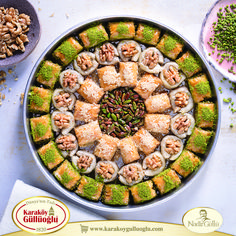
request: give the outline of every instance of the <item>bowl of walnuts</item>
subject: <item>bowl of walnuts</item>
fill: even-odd
[[[20,0],[16,1],[12,0],[2,0],[0,7],[0,56],[0,67],[5,67],[17,64],[26,58],[33,50],[36,46],[39,40],[41,32],[39,20],[36,12],[34,8],[28,1],[24,0]]]

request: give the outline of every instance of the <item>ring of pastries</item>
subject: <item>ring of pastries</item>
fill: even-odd
[[[180,186],[182,182],[198,170],[210,148],[210,144],[216,127],[217,111],[213,92],[207,76],[202,67],[201,61],[196,54],[189,49],[177,35],[140,22],[125,21],[95,25],[67,38],[55,48],[52,54],[42,62],[36,75],[35,82],[28,95],[28,105],[30,116],[31,135],[43,163],[62,186],[83,198],[93,201],[100,201],[104,204],[116,206],[124,206],[130,204],[140,204],[169,193]]]

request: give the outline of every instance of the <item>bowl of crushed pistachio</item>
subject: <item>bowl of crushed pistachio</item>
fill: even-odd
[[[236,5],[235,1],[229,0],[217,0],[213,5],[206,15],[202,25],[200,40],[201,47],[204,55],[210,65],[228,79],[234,82],[236,81],[236,43],[235,39],[236,35],[236,27],[235,29],[236,21]]]
[[[26,0],[16,0],[18,1],[10,0],[3,0],[0,4],[0,60],[0,67],[5,67],[9,66],[14,65],[22,61],[28,56],[29,56],[38,43],[40,36],[40,25],[38,17],[36,12],[33,6]]]

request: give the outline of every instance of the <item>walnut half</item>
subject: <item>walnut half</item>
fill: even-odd
[[[177,154],[180,150],[181,146],[181,144],[179,140],[168,139],[166,142],[166,146],[165,150],[168,154],[173,155]]]
[[[187,93],[183,92],[178,92],[177,94],[176,92],[175,99],[175,105],[181,108],[186,107],[188,105],[189,101],[188,102],[189,98],[189,97]]]
[[[113,60],[115,53],[113,46],[109,43],[105,43],[107,44],[103,44],[100,49],[99,54],[100,60],[103,62],[107,61],[110,62]]]
[[[176,120],[174,124],[174,129],[176,129],[178,133],[178,134],[182,134],[188,131],[189,127],[190,127],[191,123],[190,119],[185,115],[182,116],[177,119]]]
[[[59,137],[56,141],[57,144],[59,149],[65,151],[70,151],[75,149],[76,147],[76,142],[75,144],[76,138],[73,136],[66,135],[64,136]]]
[[[78,165],[79,169],[87,170],[90,166],[93,160],[91,157],[83,155],[84,156],[80,156],[77,162],[77,167]]]
[[[139,177],[139,170],[137,166],[133,165],[128,165],[130,166],[125,166],[123,169],[123,175],[126,180],[128,183],[132,183],[133,181],[137,181]]]
[[[155,52],[152,50],[148,51],[147,51],[145,55],[145,57],[143,61],[143,64],[149,67],[149,69],[151,69],[155,68],[155,67],[157,64],[159,60],[159,56],[157,52]]]
[[[111,179],[113,175],[115,172],[114,168],[113,167],[110,163],[100,162],[100,166],[97,169],[97,173],[105,179]]]

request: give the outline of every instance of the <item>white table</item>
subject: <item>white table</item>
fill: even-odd
[[[0,122],[1,126],[0,147],[0,156],[1,160],[0,171],[0,217],[1,217],[8,200],[11,190],[16,179],[20,179],[31,185],[38,187],[55,194],[62,196],[44,177],[35,163],[26,143],[23,131],[22,114],[22,105],[20,107],[19,94],[23,92],[30,73],[36,61],[45,48],[59,35],[67,29],[82,21],[99,16],[126,14],[130,14],[143,16],[160,21],[181,33],[199,49],[199,36],[201,25],[207,11],[215,0],[201,0],[197,1],[181,0],[128,0],[85,0],[87,1],[79,0],[30,0],[37,10],[41,22],[42,30],[42,34],[40,42],[34,51],[27,59],[16,66],[15,68],[11,67],[14,72],[7,75],[6,89],[1,92],[7,96],[0,109]],[[147,220],[182,224],[182,215],[191,208],[204,206],[215,208],[223,215],[224,221],[220,231],[227,233],[236,234],[235,224],[236,212],[235,195],[236,197],[236,147],[235,143],[236,137],[236,116],[231,113],[227,105],[222,105],[222,118],[221,131],[217,146],[210,161],[198,179],[189,187],[175,198],[157,207],[136,213],[116,214],[102,214],[110,219]],[[214,71],[215,77],[216,85],[222,87],[223,92],[220,96],[221,100],[225,97],[236,97],[229,89],[228,82],[220,83],[221,75]],[[231,122],[235,124],[235,128],[228,128]],[[3,68],[6,71],[10,68]],[[18,81],[14,81],[17,76]],[[11,92],[8,88],[12,88]]]

